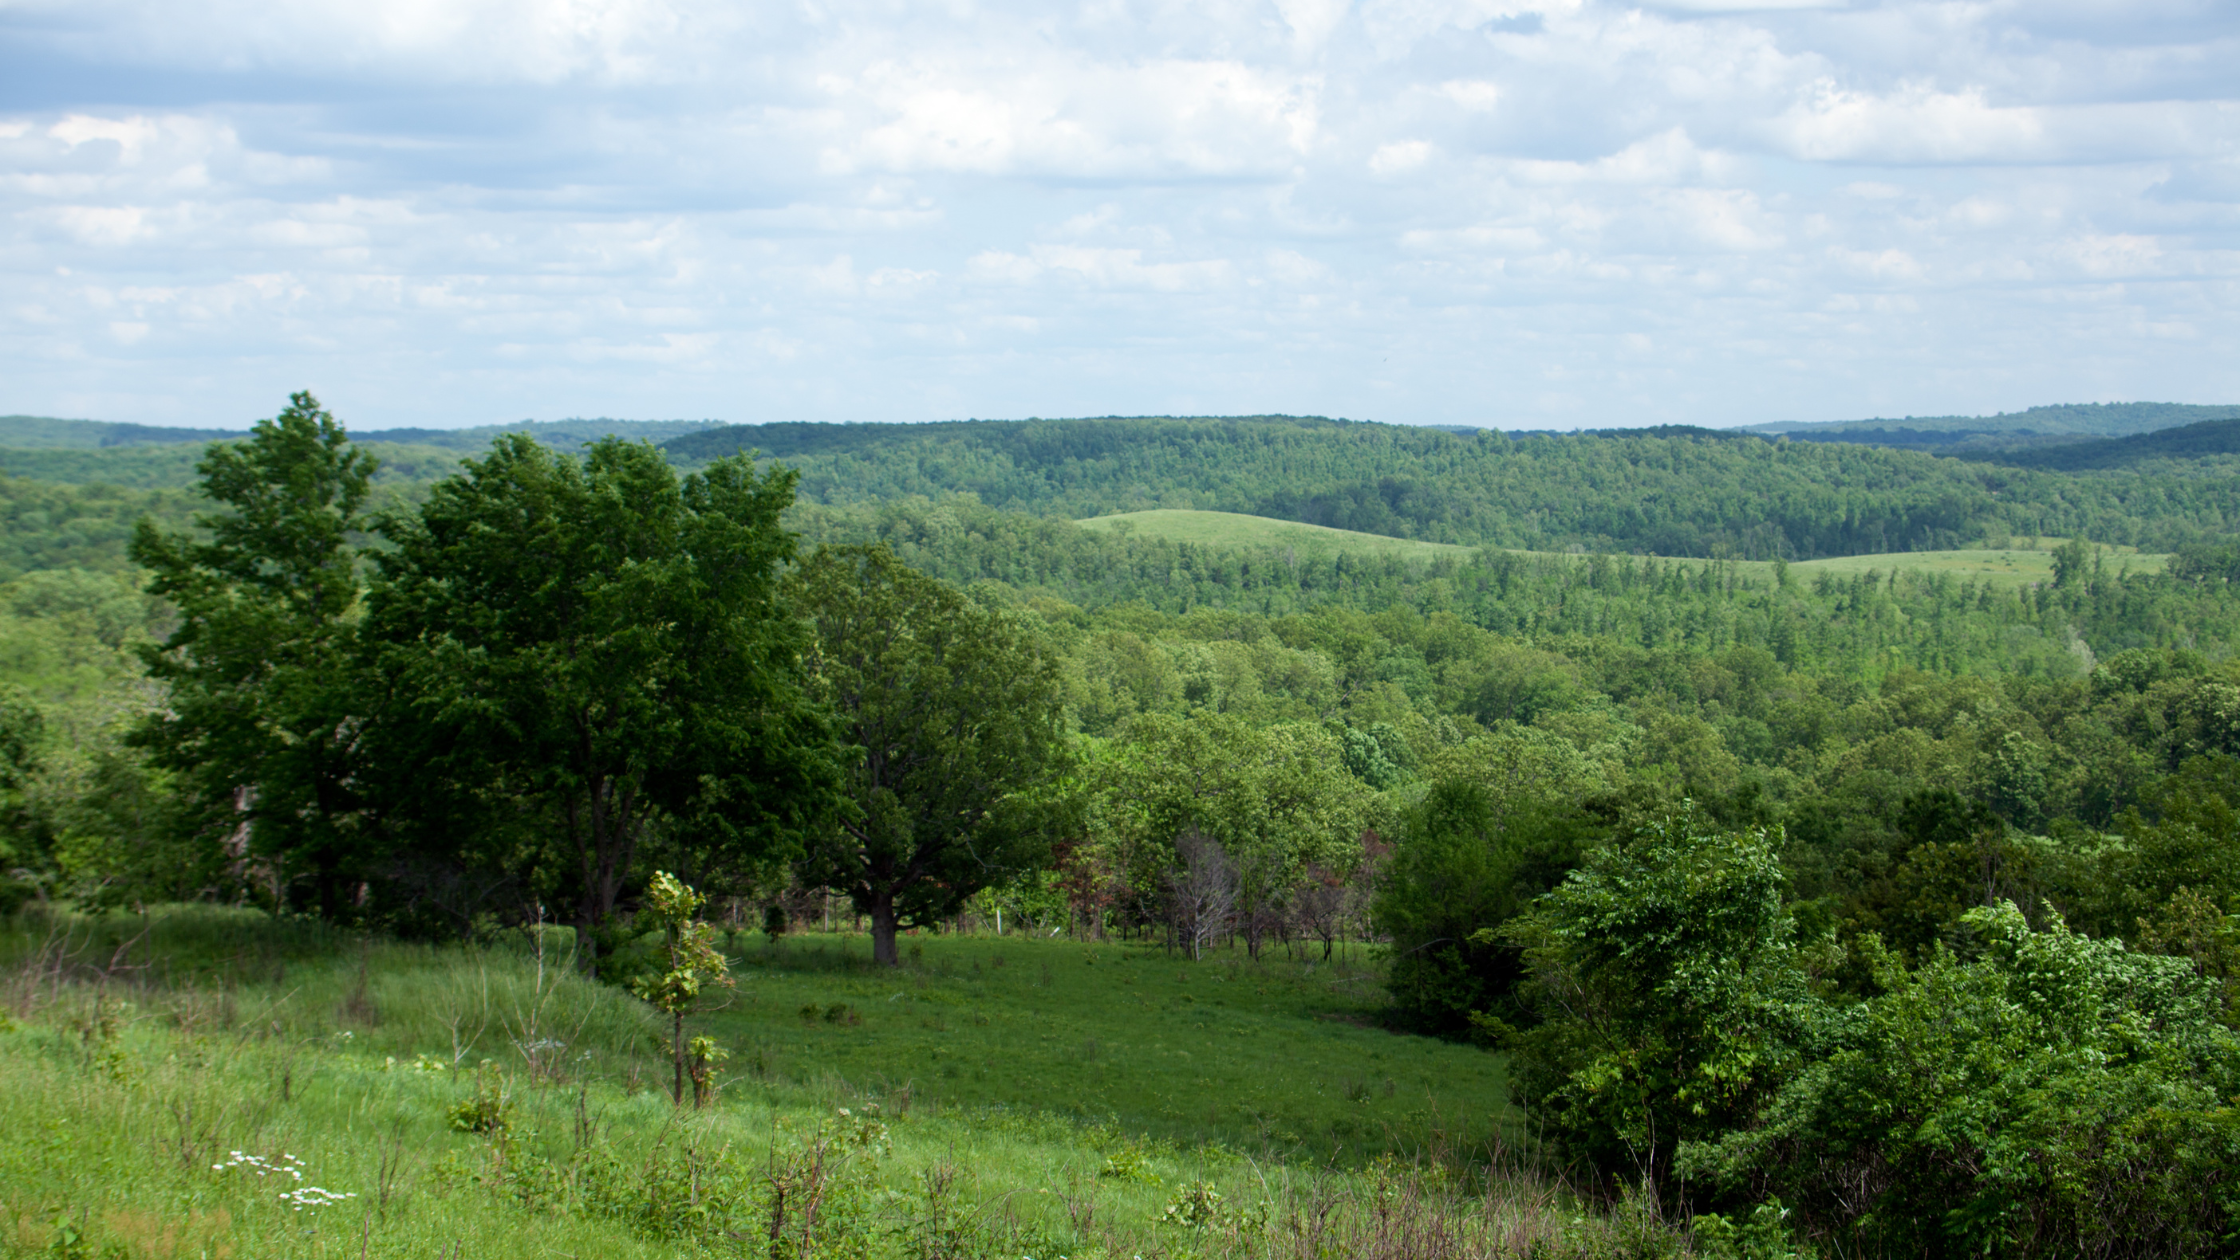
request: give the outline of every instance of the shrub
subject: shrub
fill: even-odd
[[[1598,1171],[1664,1186],[1679,1142],[1710,1139],[1751,1119],[1759,1102],[1793,1065],[1817,1007],[1794,960],[1793,924],[1783,905],[1778,832],[1705,830],[1691,805],[1593,854],[1579,871],[1498,937],[1524,947],[1534,973],[1526,994],[1546,1023],[1516,1038],[1515,1080],[1568,1156]]]
[[[1375,921],[1391,942],[1392,959],[1386,982],[1401,1021],[1424,1031],[1459,1034],[1490,1017],[1503,1023],[1521,1022],[1523,1015],[1513,1001],[1515,985],[1525,976],[1521,950],[1508,939],[1473,935],[1509,921],[1575,865],[1592,826],[1577,812],[1524,801],[1499,806],[1483,785],[1443,780],[1405,818],[1374,902]]]
[[[2070,932],[2059,920],[2034,931],[2011,902],[1967,914],[1979,952],[1969,959],[1942,948],[1917,969],[1870,937],[1861,944],[1882,994],[1828,1016],[1826,1049],[1772,1099],[1759,1123],[1682,1153],[1682,1171],[1722,1187],[1780,1195],[1818,1231],[1874,1253],[1924,1255],[2226,1255],[2240,1202],[2231,1167],[2240,1146],[2240,1116],[2226,1103],[2240,1088],[2240,1039],[2218,1021],[2222,989],[2182,959],[2147,956]]]

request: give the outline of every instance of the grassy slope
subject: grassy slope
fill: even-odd
[[[1235,513],[1181,510],[1157,510],[1092,518],[1076,522],[1086,528],[1109,529],[1124,527],[1143,535],[1216,547],[1295,546],[1305,550],[1428,559],[1443,555],[1466,555],[1473,549],[1328,528]],[[1874,571],[1885,575],[1899,568],[2012,587],[2053,581],[2052,549],[2066,540],[2051,538],[2011,539],[2016,545],[1998,548],[1861,555],[1790,564],[1791,580],[1810,581],[1819,572],[1851,577]],[[2161,572],[2167,556],[2109,547],[2107,564],[2137,573]],[[1742,570],[1765,579],[1774,568],[1768,562],[1740,562]]]
[[[62,938],[31,916],[0,922],[0,1255],[632,1257],[760,1252],[770,1185],[840,1107],[878,1107],[893,1146],[854,1157],[858,1173],[829,1200],[830,1228],[856,1231],[861,1255],[1367,1255],[1398,1216],[1446,1241],[1410,1255],[1481,1255],[1537,1241],[1547,1254],[1611,1254],[1613,1223],[1565,1209],[1543,1183],[1474,1158],[1456,1120],[1493,1096],[1496,1064],[1485,1054],[1345,1025],[1370,999],[1359,971],[1173,962],[1141,949],[1016,939],[921,939],[922,954],[901,972],[869,973],[862,938],[797,937],[775,951],[742,937],[741,1002],[695,1024],[735,1050],[730,1087],[711,1111],[676,1123],[646,1008],[556,966],[542,973],[522,946],[438,949],[368,942],[313,924],[203,907],[142,920],[68,921]],[[1298,1125],[1341,1116],[1427,1162],[1428,1175],[1320,1158],[1289,1160],[1236,1101],[1280,1095]],[[513,1138],[501,1143],[450,1125],[484,1060],[514,1107]],[[234,1152],[301,1161],[310,1184],[360,1197],[298,1213],[278,1196],[299,1184],[223,1166]],[[1213,1185],[1227,1202],[1222,1224],[1202,1233],[1158,1222],[1181,1186]],[[1144,1127],[1066,1117],[1141,1107],[1152,1115]],[[523,1048],[543,1041],[554,1076],[531,1075]],[[955,1227],[945,1250],[921,1246],[941,1219]],[[855,1006],[861,1023],[822,1018],[833,1001]],[[1082,1055],[1083,1032],[1102,1037],[1096,1059]],[[796,1008],[824,1001],[813,1025]]]
[[[1395,555],[1426,559],[1441,555],[1467,556],[1473,549],[1465,546],[1410,540],[1236,513],[1172,509],[1158,509],[1088,518],[1075,522],[1085,528],[1103,530],[1126,529],[1146,536],[1218,547],[1295,547],[1305,551],[1323,551],[1365,555]]]
[[[1011,937],[917,938],[910,945],[923,956],[905,975],[870,969],[865,938],[814,936],[747,951],[741,959],[741,1001],[712,1021],[729,1041],[750,1048],[771,1071],[809,1082],[828,1072],[859,1084],[878,1081],[943,1105],[1022,1106],[1113,1121],[1126,1130],[1351,1164],[1386,1150],[1412,1148],[1434,1124],[1486,1133],[1507,1110],[1500,1060],[1475,1048],[1368,1028],[1383,995],[1369,966],[1285,960],[1278,951],[1255,965],[1238,953],[1194,965],[1140,945],[1052,943]],[[824,1018],[835,1005],[851,1009],[861,1024]]]
[[[2036,545],[1947,551],[1932,551],[1844,557],[1797,563],[1788,567],[1793,580],[1808,580],[1819,571],[1851,577],[1875,570],[1885,575],[1900,568],[2009,587],[2050,583],[2054,577],[2052,549],[2067,540],[2057,538],[2026,539]],[[2111,569],[2126,569],[2133,574],[2162,572],[2168,557],[2158,553],[2142,553],[2126,548],[2105,548],[2104,563]],[[1771,572],[1771,564],[1745,564],[1749,570]]]

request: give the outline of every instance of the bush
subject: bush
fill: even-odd
[[[1450,1034],[1520,1022],[1525,1018],[1512,998],[1525,969],[1518,946],[1506,939],[1473,935],[1506,923],[1564,877],[1593,833],[1592,823],[1574,810],[1524,801],[1500,808],[1484,786],[1443,780],[1404,819],[1390,864],[1380,882],[1374,909],[1377,926],[1390,939],[1392,960],[1386,982],[1400,1020],[1420,1030]]]
[[[1758,1123],[1681,1153],[1682,1171],[1726,1189],[1779,1194],[1819,1232],[1872,1255],[2225,1255],[2240,1209],[2231,1163],[2240,1149],[2240,1116],[2225,1102],[2240,1090],[2240,1039],[2218,1021],[2222,992],[2184,960],[2132,954],[2121,943],[2078,936],[2058,921],[2034,931],[2011,902],[1967,914],[1980,952],[1967,960],[1944,948],[1916,970],[1870,937],[1862,943],[1882,994],[1828,1016],[1825,1049],[1772,1099]]]
[[[1751,1120],[1759,1103],[1795,1063],[1817,1009],[1795,957],[1793,923],[1783,906],[1778,831],[1708,831],[1690,804],[1680,811],[1594,853],[1580,870],[1503,933],[1487,934],[1525,948],[1533,976],[1524,994],[1546,1022],[1515,1039],[1514,1078],[1565,1154],[1604,1176],[1662,1187],[1669,1182],[1673,1153],[1682,1141],[1712,1139]]]

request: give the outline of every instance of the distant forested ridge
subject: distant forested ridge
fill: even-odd
[[[1990,537],[2043,534],[2169,552],[2240,533],[2240,478],[2228,474],[2240,420],[2214,422],[2134,438],[1959,459],[1851,443],[1817,443],[1682,426],[1572,434],[1466,433],[1305,417],[1270,416],[1221,419],[1123,418],[846,425],[786,423],[709,428],[700,422],[569,422],[509,428],[566,450],[601,432],[660,442],[670,461],[688,467],[748,449],[801,471],[800,503],[834,508],[967,497],[1001,510],[1067,520],[1156,508],[1212,509],[1438,543],[1530,550],[1794,560],[1964,547]],[[43,421],[0,426],[0,474],[48,483],[168,490],[188,487],[200,448],[190,442],[101,446],[93,422]],[[502,430],[378,430],[354,439],[382,460],[378,485],[412,500]]]
[[[1971,436],[2040,436],[2103,437],[2136,434],[2240,416],[2240,404],[2208,405],[2144,402],[2084,404],[2054,404],[1987,416],[1931,416],[1824,422],[1779,422],[1746,426],[1740,431],[1787,436],[1797,440],[1877,442],[1886,434],[1893,444],[1934,445],[1962,440]]]
[[[724,422],[713,420],[628,421],[599,417],[544,422],[530,421],[447,429],[411,427],[361,431],[353,436],[358,442],[430,447],[479,453],[500,433],[524,432],[547,445],[573,448],[610,435],[657,442],[703,429],[718,427]],[[20,415],[0,416],[0,448],[56,450],[107,450],[120,447],[186,445],[199,454],[203,443],[247,438],[248,429],[190,428]]]
[[[833,506],[968,494],[993,507],[1071,519],[1163,507],[1237,512],[1426,541],[1523,549],[1799,559],[1958,547],[1995,533],[2073,536],[2161,551],[2240,527],[2240,483],[2123,471],[2065,476],[1857,445],[1784,442],[1708,430],[1674,429],[1523,438],[1306,418],[1263,417],[1219,420],[1157,418],[835,426],[775,424],[709,430],[669,441],[665,449],[685,463],[751,450],[801,469],[801,500]]]
[[[2075,472],[2132,467],[2154,461],[2187,467],[2197,475],[2231,476],[2236,471],[2232,460],[2217,458],[2240,455],[2240,416],[2121,437],[2083,440],[2017,449],[1964,452],[1961,457],[2011,466]]]
[[[1958,673],[2066,676],[2092,657],[2138,648],[2193,648],[2224,656],[2240,646],[2240,610],[2229,597],[2216,556],[2169,577],[2140,575],[2119,556],[2100,556],[2062,582],[2015,588],[1919,572],[1748,575],[1729,562],[1662,560],[1622,555],[1522,555],[1489,549],[1432,558],[1353,555],[1280,546],[1226,547],[1115,533],[954,499],[835,509],[801,505],[788,518],[806,544],[882,542],[913,567],[961,587],[1000,586],[1061,615],[1131,606],[1168,615],[1288,617],[1333,610],[1454,616],[1470,625],[1532,641],[1606,639],[1653,649],[1715,651],[1741,644],[1769,651],[1785,665],[1870,680],[1899,665]]]

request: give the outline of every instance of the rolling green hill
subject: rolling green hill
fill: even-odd
[[[1741,432],[1788,436],[1794,440],[1864,442],[1874,444],[1933,447],[1973,438],[2106,437],[2136,434],[2240,416],[2240,404],[2206,405],[2140,403],[2057,404],[1989,416],[1932,416],[1826,422],[1779,422],[1742,427]]]
[[[1167,419],[977,422],[932,426],[739,426],[690,435],[666,445],[683,462],[754,449],[800,469],[802,501],[835,507],[969,495],[992,507],[1080,519],[1165,509],[1232,512],[1423,542],[1553,551],[1581,550],[1791,560],[1963,547],[1989,535],[2075,535],[2157,551],[2240,528],[2240,483],[2118,470],[2083,477],[1970,463],[1854,444],[1767,441],[1733,434],[1678,429],[1520,438],[1291,417],[1225,420]]]
[[[1963,458],[2012,466],[2073,472],[2131,467],[2153,461],[2189,462],[2199,464],[2199,471],[2215,475],[2232,475],[2229,456],[2240,455],[2240,416],[2113,438],[2092,439],[2020,449],[1961,453]]]
[[[1293,548],[1310,555],[1388,556],[1425,561],[1441,557],[1468,558],[1472,549],[1306,525],[1240,514],[1178,510],[1157,510],[1076,521],[1082,528],[1222,549]],[[2002,540],[2001,545],[1938,551],[1880,553],[1798,562],[1787,566],[1793,579],[1807,581],[1820,573],[1852,579],[1873,571],[1885,575],[1897,571],[1955,578],[2009,588],[2054,581],[2053,549],[2068,540],[2056,536]],[[2111,547],[2106,564],[2136,574],[2163,572],[2168,555]],[[1761,581],[1772,578],[1773,563],[1744,561],[1736,571]],[[1704,564],[1704,558],[1670,557]]]
[[[1305,552],[1376,556],[1389,555],[1423,559],[1465,555],[1472,549],[1454,544],[1424,542],[1235,513],[1173,509],[1158,509],[1083,519],[1074,523],[1085,529],[1233,549],[1250,547],[1293,548]]]
[[[2069,472],[1947,459],[1850,443],[1783,442],[1729,432],[1680,428],[1516,437],[1274,415],[1266,418],[972,421],[927,425],[775,425],[710,427],[703,422],[571,421],[525,427],[543,440],[572,444],[606,432],[657,438],[680,465],[750,449],[798,468],[802,503],[837,508],[970,496],[989,506],[1039,517],[1094,519],[1156,511],[1216,511],[1423,543],[1465,547],[1800,560],[1967,547],[1989,536],[2067,535],[2158,552],[2240,531],[2240,478],[2212,475],[2219,464],[2171,464],[2176,445],[2144,464]],[[89,422],[18,428],[41,447],[8,447],[0,425],[0,472],[45,482],[158,489],[189,486],[200,442],[88,446]],[[499,429],[450,431],[386,430],[356,435],[385,460],[385,481],[404,490],[440,475]],[[51,426],[88,423],[64,443]]]

